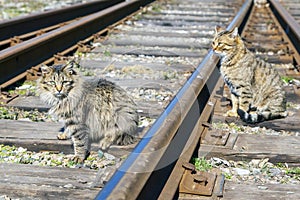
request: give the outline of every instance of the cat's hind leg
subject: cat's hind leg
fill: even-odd
[[[118,134],[118,130],[116,128],[112,128],[107,130],[106,129],[104,136],[100,141],[99,144],[100,149],[105,151],[106,150],[114,143],[117,138]]]
[[[286,110],[286,104],[285,99],[281,98],[281,99],[279,98],[269,101],[268,102],[266,105],[257,107],[257,112],[262,116],[264,120],[270,120],[274,119],[283,118],[288,116],[288,112]]]
[[[120,145],[128,145],[132,144],[137,141],[137,138],[135,136],[127,134],[127,133],[120,135],[117,139],[115,143],[115,144]]]

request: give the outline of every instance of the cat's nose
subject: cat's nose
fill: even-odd
[[[63,91],[62,90],[62,85],[58,85],[57,83],[56,88],[56,90],[59,92]]]

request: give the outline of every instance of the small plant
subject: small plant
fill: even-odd
[[[279,168],[285,168],[285,164],[283,163],[278,163],[275,165]]]
[[[112,56],[111,52],[107,50],[106,49],[103,53],[105,56],[110,57]]]
[[[241,126],[235,124],[235,123],[231,123],[230,122],[229,127],[237,131],[244,131],[244,128]]]
[[[35,122],[44,121],[51,118],[50,117],[47,113],[40,112],[36,109],[27,111],[23,110],[13,107],[0,106],[0,119],[5,119],[16,120],[23,119],[25,118]]]
[[[86,76],[94,76],[95,74],[93,72],[89,71],[85,71],[83,75]]]
[[[10,108],[6,107],[4,107],[0,106],[0,119],[7,119],[16,120],[18,117],[18,115],[13,112]]]
[[[142,19],[142,14],[140,13],[136,14],[138,15],[133,16],[133,18],[134,20],[138,20]]]
[[[196,169],[196,170],[203,171],[210,171],[208,170],[212,169],[212,165],[203,157],[201,158],[192,158],[192,164],[194,164]]]
[[[300,167],[291,167],[293,168],[288,168],[286,171],[287,175],[288,174],[300,175]]]
[[[286,170],[286,174],[288,174],[294,177],[295,179],[300,180],[300,167],[293,167],[291,168],[290,168]]]
[[[95,73],[90,70],[89,70],[86,68],[81,67],[79,68],[78,68],[80,72],[83,72],[81,73],[85,76],[95,76]]]
[[[294,80],[293,79],[292,77],[282,76],[281,78],[283,82],[288,83],[289,83]]]
[[[162,8],[161,5],[155,4],[153,6],[152,4],[151,10],[154,12],[161,12]]]
[[[285,170],[285,174],[298,180],[300,180],[300,167],[288,167],[288,165],[281,163],[277,163],[276,166],[277,167],[280,169],[284,169]]]
[[[224,172],[223,171],[223,175],[225,176],[225,179],[230,180],[232,179],[232,174]]]

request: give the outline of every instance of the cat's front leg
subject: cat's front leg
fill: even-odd
[[[88,157],[90,153],[89,148],[90,150],[90,144],[85,144],[86,142],[88,143],[88,141],[82,141],[82,140],[77,138],[73,136],[72,137],[74,148],[74,154],[71,158],[71,160],[77,163],[83,163],[84,160]]]
[[[84,160],[88,157],[90,149],[90,142],[88,136],[88,130],[86,126],[84,125],[74,125],[66,127],[71,134],[71,138],[73,142],[74,150],[74,156],[71,157],[71,161],[72,160],[77,163],[83,163]]]
[[[66,140],[70,138],[66,132],[62,132],[64,133],[60,133],[57,135],[57,139],[62,140]]]
[[[233,94],[231,94],[231,97],[232,109],[226,112],[225,116],[232,117],[237,117],[238,115],[237,111],[238,109],[238,98]]]
[[[254,114],[257,112],[252,112],[251,106],[253,103],[253,94],[250,86],[246,87],[246,86],[240,88],[239,93],[240,94],[238,100],[238,114],[244,122],[249,122],[250,118],[252,118],[252,114]],[[254,118],[254,115],[253,116]]]
[[[71,138],[72,132],[72,128],[71,128],[73,124],[80,124],[76,121],[73,121],[75,120],[71,118],[67,118],[65,120],[65,124],[64,131],[63,133],[59,133],[57,136],[57,139],[62,140],[66,140]]]
[[[86,138],[87,136],[87,134],[84,134],[83,138],[75,136],[72,136],[72,139],[74,147],[74,156],[71,157],[71,161],[72,160],[77,163],[83,163],[83,162],[89,155],[90,144],[88,138]]]

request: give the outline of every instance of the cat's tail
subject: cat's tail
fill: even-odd
[[[288,113],[285,111],[281,112],[277,112],[273,113],[270,111],[265,111],[261,113],[256,112],[252,112],[248,113],[240,109],[238,109],[238,113],[242,120],[247,123],[258,123],[266,120],[270,120],[275,119],[287,117]]]

